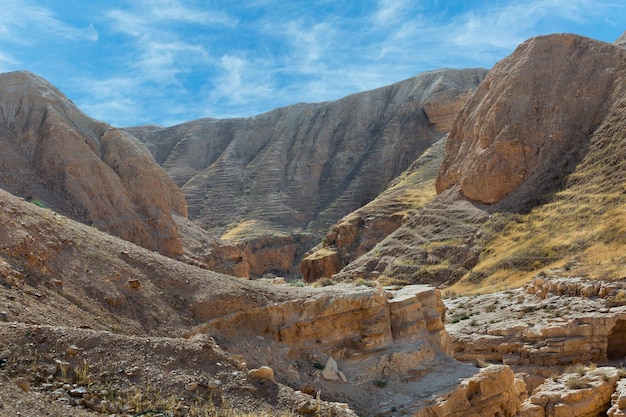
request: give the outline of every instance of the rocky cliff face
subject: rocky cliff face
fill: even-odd
[[[475,201],[491,204],[500,201],[523,184],[525,192],[537,195],[555,187],[567,174],[572,172],[584,154],[592,134],[604,119],[615,100],[622,93],[618,81],[625,73],[625,54],[613,45],[573,35],[551,35],[531,39],[518,47],[514,53],[496,65],[462,110],[448,138],[445,157],[436,184],[439,193],[457,183],[463,195]]]
[[[241,226],[255,220],[266,222],[267,236],[285,229],[318,232],[325,229],[341,217],[374,199],[383,189],[446,131],[458,108],[485,75],[486,70],[443,70],[426,73],[405,81],[372,91],[353,95],[334,102],[290,106],[247,119],[216,120],[208,119],[195,121],[165,129],[145,127],[127,129],[149,146],[156,159],[182,189],[188,202],[190,218],[205,228],[220,230]]]

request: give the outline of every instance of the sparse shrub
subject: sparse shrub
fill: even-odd
[[[481,368],[485,368],[491,366],[492,364],[481,359],[476,359],[475,364],[476,367]]]
[[[462,312],[456,314],[451,317],[450,316],[449,323],[452,324],[457,323],[462,320],[466,320],[470,317],[468,313],[466,312]]]
[[[299,280],[291,282],[290,281],[289,285],[295,287],[304,287],[305,285],[305,284],[302,280]]]
[[[387,385],[387,381],[383,379],[375,379],[373,382],[373,383],[376,387],[383,388]]]
[[[589,387],[589,385],[587,381],[583,378],[577,376],[573,376],[573,377],[568,378],[566,382],[565,381],[565,386],[570,389],[583,389]]]
[[[367,280],[366,280],[363,278],[358,278],[354,283],[354,285],[359,286],[375,287],[375,282]]]
[[[41,208],[45,208],[46,207],[44,202],[39,199],[35,199],[31,201],[33,202],[32,203],[37,206]]]
[[[578,363],[573,365],[568,366],[565,370],[565,373],[575,373],[579,375],[580,377],[585,376],[588,370],[588,367],[580,363]]]
[[[449,290],[448,289],[443,291],[442,296],[445,299],[455,299],[459,296],[458,295],[455,291]]]
[[[312,286],[319,287],[331,286],[336,284],[336,282],[330,278],[324,277],[326,278],[321,278],[316,281]]]

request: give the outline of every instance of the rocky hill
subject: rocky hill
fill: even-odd
[[[405,414],[432,408],[432,398],[455,391],[459,379],[467,378],[491,391],[480,403],[484,409],[520,408],[512,372],[502,367],[483,374],[471,364],[462,364],[450,358],[451,344],[443,322],[445,309],[437,289],[417,286],[391,291],[364,286],[300,287],[240,279],[197,268],[160,255],[0,191],[0,296],[3,301],[0,313],[0,415],[53,416],[114,414],[126,416],[158,412],[176,416],[201,416],[211,412],[227,415],[258,415],[261,410],[269,415],[296,416],[300,415],[341,416],[367,415],[405,409]],[[488,385],[494,378],[501,382],[495,390]]]
[[[169,128],[151,126],[126,129],[147,145],[156,159],[184,192],[189,208],[190,219],[210,230],[226,232],[225,238],[238,243],[246,252],[255,276],[270,270],[288,272],[304,250],[310,248],[319,237],[312,238],[343,216],[371,201],[396,177],[448,130],[451,122],[463,103],[484,77],[486,70],[442,70],[430,72],[390,86],[350,96],[334,102],[293,105],[250,118],[222,120],[207,119],[190,122]]]
[[[0,74],[0,187],[24,198],[142,246],[169,256],[189,255],[209,267],[238,275],[248,275],[244,255],[238,250],[201,231],[181,237],[178,231],[195,227],[187,219],[187,204],[181,191],[155,162],[148,151],[134,137],[123,131],[89,118],[58,90],[42,78],[27,72]],[[195,242],[200,240],[206,241],[200,250]]]
[[[626,50],[618,46],[573,35],[552,35],[530,39],[494,67],[460,112],[447,139],[445,154],[436,182],[439,195],[406,220],[405,224],[366,254],[348,265],[334,277],[341,279],[362,277],[449,285],[461,279],[466,287],[478,288],[488,283],[498,288],[527,280],[542,269],[578,264],[604,263],[603,272],[609,272],[611,262],[619,264],[618,249],[621,245],[620,211],[624,181],[621,161],[625,160],[622,131],[624,124],[623,98],[626,72]]]

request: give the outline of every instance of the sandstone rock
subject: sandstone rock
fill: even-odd
[[[266,380],[273,382],[275,382],[274,372],[273,369],[267,366],[261,366],[260,368],[256,368],[249,371],[248,375],[254,378]]]
[[[618,381],[614,394],[613,392],[611,399],[611,407],[608,409],[607,414],[608,417],[622,417],[626,416],[626,379],[622,379]]]
[[[193,382],[189,383],[184,387],[186,391],[194,391],[198,389],[199,385],[197,382]]]
[[[26,378],[20,377],[18,378],[16,378],[14,382],[20,389],[26,392],[28,392],[30,389],[30,383]]]
[[[620,376],[616,368],[604,367],[586,372],[585,375],[573,374],[564,374],[557,380],[548,380],[534,391],[531,397],[522,405],[521,417],[545,417],[553,415],[557,416],[594,417],[600,415],[608,409],[615,387]]]
[[[83,114],[59,91],[44,80],[28,72],[14,72],[0,75],[0,108],[4,117],[0,127],[0,186],[15,194],[32,200],[45,201],[48,207],[77,220],[90,224],[145,247],[170,256],[180,255],[183,251],[171,213],[188,214],[183,194],[152,159],[150,154],[135,138],[124,132],[89,118]]]
[[[572,171],[583,155],[591,135],[603,119],[619,94],[616,88],[616,80],[626,72],[622,59],[626,52],[616,46],[573,35],[549,35],[530,39],[518,47],[515,52],[497,64],[462,109],[451,131],[447,142],[446,153],[436,184],[438,193],[458,183],[463,195],[475,201],[491,204],[502,200],[523,184],[524,188],[520,191],[527,199],[553,188],[557,185],[564,175]]]
[[[329,357],[323,370],[322,375],[325,379],[337,381],[340,380],[345,383],[347,379],[343,372],[339,371],[337,362],[331,357]]]
[[[141,286],[141,282],[137,279],[129,279],[128,282],[129,287],[135,289],[139,289]]]
[[[414,414],[415,417],[428,417],[432,416],[445,417],[456,417],[509,416],[515,415],[520,409],[521,402],[520,397],[524,393],[519,391],[520,387],[515,381],[514,375],[510,368],[501,366],[491,366],[481,369],[479,374],[463,381],[451,392],[436,399],[436,404],[425,408]]]
[[[76,355],[80,352],[79,348],[74,345],[70,345],[66,350],[66,354],[71,357]]]

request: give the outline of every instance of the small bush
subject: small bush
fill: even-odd
[[[579,375],[581,377],[585,375],[588,369],[589,368],[580,363],[579,363],[572,365],[568,366],[565,370],[565,373],[575,373]]]
[[[32,203],[37,206],[41,208],[45,208],[46,207],[44,202],[38,199],[34,199],[33,201],[32,199]]]
[[[366,280],[363,278],[358,278],[354,283],[354,285],[359,286],[375,287],[375,283],[372,281]]]
[[[312,286],[319,287],[331,286],[336,284],[336,282],[330,278],[320,278],[320,279],[316,281]]]
[[[565,383],[566,387],[570,389],[583,389],[589,387],[589,385],[587,381],[580,377],[574,376],[569,378],[568,378],[566,382]]]
[[[373,382],[373,383],[376,387],[383,388],[387,385],[387,381],[383,379],[375,379]]]

